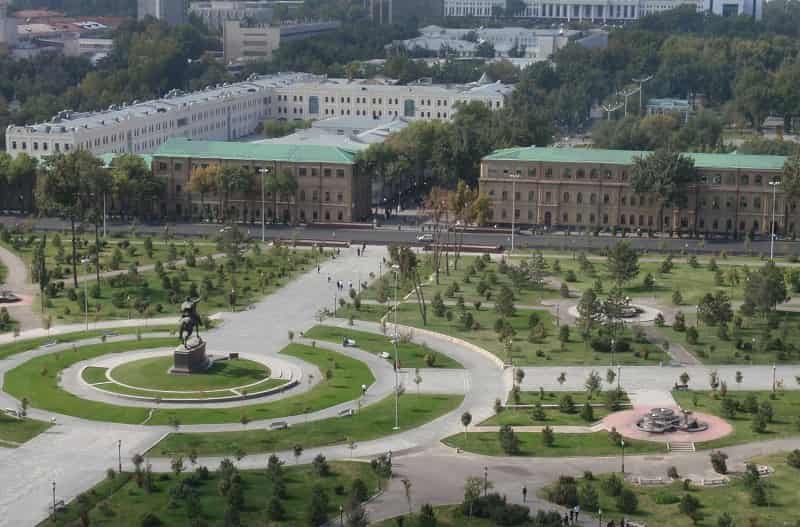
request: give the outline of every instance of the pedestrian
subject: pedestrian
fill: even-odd
[[[357,248],[357,256],[361,257],[359,256],[361,256],[361,252],[360,248]]]
[[[563,525],[565,526],[569,525],[569,518],[567,513],[565,511],[563,519]]]
[[[331,277],[329,274],[327,277],[327,282],[330,283],[331,281]]]
[[[353,289],[353,283],[351,279],[348,283],[349,287],[349,289]]]
[[[317,265],[317,269],[318,275],[321,271],[321,269],[320,265]]]
[[[577,523],[579,519],[580,507],[579,505],[575,505],[574,509],[575,511],[575,522]]]
[[[570,509],[569,512],[569,524],[572,524],[574,520],[574,509]]]
[[[522,490],[523,502],[524,504],[527,500],[527,487],[525,486],[523,486]]]

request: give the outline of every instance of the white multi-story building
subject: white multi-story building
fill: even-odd
[[[424,84],[400,85],[388,80],[360,80],[334,79],[303,73],[284,73],[275,75],[251,78],[246,81],[190,93],[172,92],[161,99],[114,107],[102,112],[80,113],[64,110],[48,122],[29,125],[9,125],[6,131],[6,149],[13,157],[23,152],[39,159],[55,153],[84,149],[97,155],[108,153],[150,153],[173,136],[197,140],[235,140],[253,133],[265,119],[294,120],[314,120],[340,116],[368,117],[377,121],[392,117],[451,120],[458,102],[479,101],[494,109],[501,108],[513,87],[500,83],[477,83],[456,86]]]
[[[721,15],[736,14],[748,14],[760,20],[764,0],[524,0],[526,7],[514,16],[518,17],[565,20],[617,21],[634,20],[645,15],[670,10],[685,4],[694,5],[698,9]],[[494,8],[506,8],[506,0],[444,0],[444,16],[459,17],[463,16],[486,17],[491,16]]]
[[[189,13],[197,15],[210,29],[222,30],[226,21],[240,21],[248,19],[255,23],[267,23],[271,21],[273,13],[273,6],[264,2],[254,1],[219,0],[192,2],[189,7]]]
[[[149,15],[157,19],[165,22],[171,26],[175,26],[186,23],[187,14],[188,8],[186,0],[137,0],[137,16],[140,21]]]

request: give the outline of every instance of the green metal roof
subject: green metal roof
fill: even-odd
[[[354,152],[333,146],[303,145],[282,144],[278,143],[270,144],[261,144],[217,141],[197,141],[181,138],[172,138],[160,146],[153,156],[158,157],[178,157],[204,159],[217,159],[251,161],[268,161],[308,163],[354,164],[356,155]]]
[[[582,148],[545,148],[532,146],[497,150],[482,159],[488,161],[523,161],[553,163],[579,163],[615,165],[632,165],[636,158],[648,155],[650,151],[613,150]],[[781,171],[787,157],[768,155],[723,154],[686,153],[685,155],[694,159],[696,167],[700,168],[715,169],[770,170]]]
[[[119,153],[106,153],[101,155],[97,156],[101,161],[102,159],[105,168],[110,168],[113,160],[123,155]],[[137,156],[141,158],[148,167],[150,167],[152,163],[152,155],[146,154],[138,154]]]

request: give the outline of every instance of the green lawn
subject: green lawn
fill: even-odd
[[[375,380],[368,367],[363,363],[332,351],[293,344],[281,351],[316,365],[323,371],[330,369],[334,376],[329,380],[325,379],[308,392],[276,401],[239,408],[220,408],[158,409],[147,424],[160,425],[173,423],[176,418],[180,424],[200,424],[224,422],[238,422],[244,414],[252,420],[275,418],[318,410],[350,400],[356,399],[360,396],[362,384],[370,385]],[[74,351],[66,351],[35,358],[6,373],[4,389],[18,398],[28,397],[34,407],[93,420],[138,424],[144,421],[148,413],[148,408],[117,406],[79,398],[59,388],[57,384],[57,377],[60,371],[77,362],[106,354],[143,349],[153,349],[173,345],[175,340],[154,338],[83,346]]]
[[[355,340],[358,348],[374,354],[388,353],[392,356],[387,361],[394,362],[394,347],[391,341],[391,325],[387,332],[387,336],[379,334],[354,330],[339,327],[318,325],[305,332],[304,338],[340,343],[344,337]],[[425,345],[421,345],[410,342],[400,342],[397,349],[401,367],[408,368],[424,368],[428,367],[445,368],[462,368],[461,364],[445,355],[433,350]],[[434,359],[431,367],[426,362],[426,355]]]
[[[755,395],[759,404],[766,401],[770,403],[774,412],[773,422],[768,424],[766,432],[762,433],[755,432],[752,428],[753,415],[743,411],[737,413],[733,419],[723,416],[722,409],[722,397],[715,398],[711,392],[701,391],[696,392],[674,391],[673,395],[676,401],[681,407],[699,412],[722,416],[734,427],[734,431],[728,436],[713,441],[696,444],[702,448],[718,448],[736,444],[769,440],[800,435],[800,391],[779,391],[776,399],[770,399],[769,392],[763,391],[758,392],[734,391],[729,391],[725,397],[743,402],[748,395]],[[693,404],[696,396],[697,404]]]
[[[549,448],[543,445],[541,433],[529,432],[516,433],[520,449],[519,456],[540,457],[587,457],[621,455],[620,446],[609,441],[608,432],[600,432],[581,434],[555,433],[555,444]],[[463,433],[453,435],[442,440],[446,445],[481,455],[502,456],[506,455],[500,446],[499,433],[495,432],[468,433],[466,440]],[[630,440],[626,440],[625,452],[632,455],[657,452],[664,453],[666,449],[663,443]]]
[[[174,326],[154,325],[143,328],[114,328],[98,330],[82,331],[60,334],[49,337],[42,337],[30,339],[19,339],[12,343],[0,346],[0,359],[4,359],[16,354],[38,348],[48,343],[64,343],[75,342],[92,338],[102,337],[102,335],[112,332],[121,335],[130,335],[138,332],[145,333],[161,333],[174,332]]]
[[[556,392],[544,390],[542,398],[539,391],[523,391],[519,392],[520,399],[518,404],[532,404],[540,403],[544,405],[551,404],[557,405],[562,397],[567,394],[571,396],[576,404],[582,404],[587,401],[595,403],[600,403],[604,402],[603,393],[597,393],[590,399],[586,391],[563,391]],[[630,403],[627,395],[623,390],[622,395],[621,403]],[[598,371],[602,376],[604,372]],[[603,386],[607,387],[605,380]],[[509,397],[509,401],[512,405],[513,403]]]
[[[112,369],[110,375],[117,382],[131,386],[156,390],[199,391],[237,387],[258,382],[268,378],[270,374],[269,368],[258,362],[242,359],[215,361],[211,367],[204,372],[190,375],[180,375],[170,374],[169,370],[174,362],[174,358],[170,355],[159,357],[147,358],[122,364]]]
[[[718,337],[718,328],[704,324],[696,325],[696,316],[690,313],[685,315],[687,327],[693,324],[698,331],[699,338],[696,344],[689,344],[686,339],[686,333],[675,331],[670,325],[657,329],[669,340],[681,343],[684,347],[706,363],[713,364],[757,364],[796,363],[800,361],[800,351],[793,344],[800,341],[800,312],[778,312],[779,323],[776,329],[769,330],[766,320],[759,317],[744,318],[741,329],[737,329],[729,325],[728,338],[724,340]],[[763,345],[777,339],[785,344],[783,352],[776,345],[769,349]]]
[[[163,400],[168,399],[202,399],[238,396],[239,394],[229,389],[200,391],[174,393],[176,392],[155,391],[129,388],[113,383],[108,383],[95,386],[99,389],[120,394],[131,395],[150,398],[150,399],[159,398]],[[284,379],[266,379],[241,392],[254,394],[272,389],[287,383],[288,381]]]
[[[51,425],[49,423],[28,418],[21,420],[8,416],[4,414],[0,414],[0,446],[5,446],[9,447],[14,446],[13,443],[23,443],[29,440],[48,429]]]
[[[247,254],[236,267],[226,258],[211,261],[206,258],[198,259],[195,266],[180,266],[174,269],[165,268],[160,277],[154,270],[134,274],[126,273],[117,277],[101,279],[99,291],[93,290],[95,283],[80,285],[74,292],[68,280],[65,284],[65,288],[48,298],[48,315],[65,322],[79,322],[84,320],[85,312],[84,290],[88,287],[89,295],[89,317],[91,321],[137,317],[156,317],[178,313],[180,303],[188,296],[197,296],[201,299],[200,310],[207,315],[214,311],[231,309],[229,291],[235,291],[235,307],[241,308],[276,290],[315,265],[320,255],[316,252],[295,250],[283,247],[277,247],[258,254]]]
[[[100,367],[96,367],[90,366],[83,369],[81,375],[84,381],[90,384],[110,382],[106,375],[108,368]]]
[[[554,316],[545,310],[529,310],[517,309],[516,314],[508,320],[516,332],[513,342],[513,363],[519,365],[596,365],[599,370],[609,363],[610,358],[607,354],[595,352],[581,340],[575,328],[571,328],[570,338],[565,344],[565,351],[561,351],[561,343],[558,339],[558,329]],[[398,323],[426,329],[463,339],[481,347],[506,360],[507,354],[504,346],[493,329],[495,322],[499,317],[495,310],[483,307],[479,311],[467,305],[466,309],[480,325],[480,329],[465,330],[459,320],[455,306],[451,308],[453,312],[452,321],[445,317],[437,317],[429,305],[428,310],[428,324],[423,326],[417,304],[401,304],[398,313]],[[656,344],[632,342],[632,351],[628,353],[616,353],[616,360],[624,365],[643,364],[657,364],[668,358]],[[545,337],[532,341],[527,340],[530,333],[528,324],[530,313],[535,313],[539,318],[546,331]],[[624,335],[630,336],[630,329],[625,329]]]
[[[533,408],[516,408],[508,407],[499,413],[480,423],[480,425],[493,426],[500,425],[523,426],[565,425],[576,426],[589,426],[611,413],[605,406],[593,406],[593,419],[589,421],[584,420],[580,414],[583,405],[586,401],[595,404],[602,404],[604,400],[602,393],[596,394],[590,401],[587,392],[549,392],[545,391],[541,399],[539,392],[520,392],[519,404],[542,404],[545,415],[545,420],[536,420],[532,414]],[[575,409],[574,413],[561,412],[558,407],[553,408],[545,405],[558,405],[562,397],[567,395],[571,396],[575,404]],[[509,404],[515,404],[513,399],[509,396]],[[623,401],[627,401],[626,395]]]
[[[696,525],[707,527],[716,527],[718,518],[724,512],[730,514],[736,526],[754,525],[761,526],[796,525],[800,524],[800,507],[796,506],[800,498],[800,488],[797,484],[800,470],[790,467],[786,462],[786,453],[751,459],[752,463],[769,465],[775,469],[775,474],[761,480],[766,487],[768,506],[752,505],[751,492],[740,478],[734,478],[730,485],[719,487],[692,487],[689,493],[699,500],[701,517],[698,523],[693,523],[688,516],[680,512],[678,501],[687,493],[679,481],[666,486],[628,486],[638,496],[638,511],[633,514],[621,514],[615,498],[603,491],[601,483],[608,475],[596,476],[593,481],[579,480],[578,487],[588,484],[595,486],[600,499],[599,505],[603,512],[603,523],[612,519],[618,521],[623,517],[632,521],[652,527],[688,527]],[[548,487],[541,492],[542,497],[546,497]],[[582,507],[584,514],[589,512]]]
[[[161,240],[151,237],[152,253],[148,254],[144,244],[147,237],[134,238],[130,237],[109,236],[101,241],[100,266],[101,272],[127,268],[132,264],[139,266],[150,265],[160,260],[165,266],[173,256],[175,261],[183,259],[192,251],[197,259],[223,251],[214,242],[195,240]],[[48,234],[45,252],[47,268],[53,270],[55,279],[68,279],[71,275],[71,261],[72,253],[71,236],[68,231],[54,234]],[[35,233],[18,238],[5,246],[17,253],[28,263],[32,261],[35,249],[40,241],[39,235]],[[78,262],[86,258],[93,259],[95,241],[93,232],[78,235]],[[78,265],[78,274],[86,274],[83,265]],[[94,267],[92,263],[87,272],[94,273]],[[118,255],[116,262],[114,256],[115,250]]]
[[[150,451],[150,455],[166,456],[176,453],[187,453],[193,449],[201,456],[223,455],[240,448],[249,454],[285,450],[290,450],[297,444],[309,448],[345,443],[366,441],[412,429],[452,411],[461,404],[463,397],[459,395],[414,395],[406,393],[401,397],[399,419],[401,428],[399,432],[393,431],[394,421],[394,396],[389,397],[362,409],[355,416],[330,418],[319,421],[294,425],[285,430],[271,431],[259,430],[213,433],[171,433]]]
[[[111,480],[105,480],[79,497],[75,502],[69,504],[66,511],[59,514],[56,523],[49,519],[41,522],[40,527],[80,525],[79,512],[82,507],[88,507],[90,526],[140,527],[144,513],[154,513],[162,527],[182,527],[190,525],[183,499],[179,498],[171,505],[170,495],[178,483],[174,474],[156,475],[156,491],[149,493],[137,486],[130,474],[126,473]],[[329,463],[332,474],[323,478],[313,473],[310,465],[284,466],[283,471],[287,497],[281,501],[286,514],[284,521],[268,523],[276,527],[297,527],[309,525],[307,516],[312,488],[317,485],[322,487],[329,499],[328,515],[338,519],[339,506],[349,501],[352,484],[355,479],[361,479],[371,495],[380,484],[368,463],[334,461]],[[266,507],[273,485],[264,470],[241,472],[244,505],[240,518],[241,526],[254,526],[265,525]],[[208,480],[196,480],[192,487],[200,502],[202,525],[223,525],[226,499],[218,490],[220,479],[217,472],[211,472]],[[182,475],[183,481],[189,476]]]

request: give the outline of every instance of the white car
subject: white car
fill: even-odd
[[[433,240],[433,235],[428,233],[429,234],[422,234],[417,237],[417,240],[421,242],[432,242]]]

